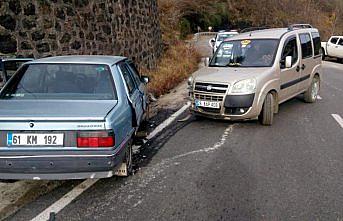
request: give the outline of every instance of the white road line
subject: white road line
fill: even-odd
[[[56,215],[59,212],[69,204],[75,199],[97,182],[100,179],[88,179],[83,182],[74,188],[69,192],[42,212],[37,216],[30,221],[45,221],[49,220],[50,215],[53,211]],[[159,133],[168,126],[178,117],[185,111],[190,107],[190,103],[185,104],[182,108],[172,115],[166,120],[152,131],[147,138],[149,140],[156,136]]]
[[[318,100],[322,100],[323,98],[322,97],[318,95],[317,98]]]
[[[61,211],[64,207],[71,203],[74,199],[80,195],[98,181],[100,179],[88,179],[83,182],[74,188],[60,199],[53,204],[37,216],[30,221],[45,221],[49,220],[50,214],[52,212],[57,213]]]
[[[154,131],[148,135],[147,139],[149,140],[156,136],[159,133],[168,126],[178,117],[191,106],[190,102],[185,105],[179,110],[162,123],[157,127],[156,127]]]
[[[337,114],[332,114],[332,117],[337,121],[339,125],[343,128],[343,120],[341,116]]]

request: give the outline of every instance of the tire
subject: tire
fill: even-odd
[[[320,88],[320,80],[318,76],[315,76],[312,80],[311,84],[304,94],[304,101],[307,103],[312,103],[316,102],[317,98]]]
[[[325,51],[322,47],[322,60],[325,61],[326,55],[325,56]]]
[[[266,96],[261,112],[259,116],[259,120],[261,124],[266,126],[270,126],[273,124],[274,112],[274,97],[272,93],[268,93]]]
[[[132,158],[133,154],[132,147],[133,142],[132,138],[129,142],[127,147],[125,151],[125,156],[123,162],[124,163],[126,164],[127,176],[130,176],[132,173],[133,169]]]

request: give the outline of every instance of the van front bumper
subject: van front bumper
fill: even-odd
[[[190,110],[194,113],[198,115],[216,119],[235,120],[250,119],[254,119],[258,117],[259,111],[256,104],[255,94],[248,94],[246,95],[226,95],[221,102],[220,108],[219,109],[199,107],[195,106],[195,101],[196,100],[192,99],[192,104]]]

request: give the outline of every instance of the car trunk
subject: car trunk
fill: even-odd
[[[80,131],[93,131],[98,130],[100,131],[107,130],[105,123],[105,119],[107,115],[116,105],[118,101],[72,101],[48,100],[44,101],[26,100],[2,100],[0,103],[1,107],[0,114],[0,147],[9,147],[9,137],[16,134],[45,134],[54,135],[63,134],[61,138],[63,145],[58,145],[65,147],[76,147],[77,133]],[[14,146],[11,148],[20,148],[20,146]],[[28,148],[30,145],[25,144]],[[49,146],[50,148],[55,146]]]

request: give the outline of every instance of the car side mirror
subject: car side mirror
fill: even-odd
[[[285,68],[291,68],[292,66],[292,60],[293,60],[292,56],[287,56],[285,59]]]
[[[148,84],[150,81],[149,77],[147,76],[141,76],[141,80],[144,84]]]

